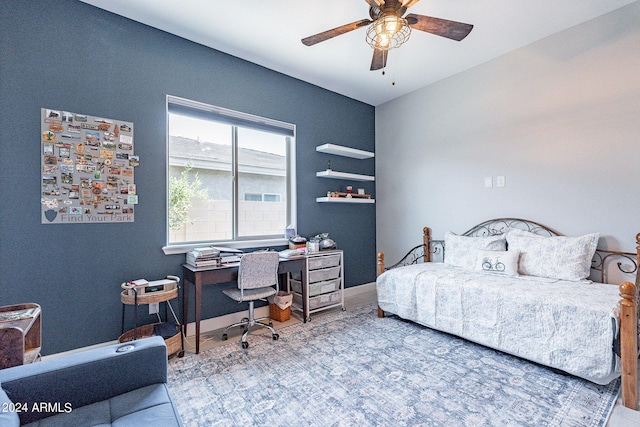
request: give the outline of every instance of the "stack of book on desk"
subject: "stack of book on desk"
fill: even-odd
[[[218,266],[221,264],[221,260],[220,251],[211,247],[203,247],[201,248],[195,248],[191,251],[187,252],[186,257],[186,263],[193,266],[197,268],[202,267],[207,267]]]
[[[232,264],[240,262],[241,256],[236,254],[222,254],[221,259],[221,264]]]

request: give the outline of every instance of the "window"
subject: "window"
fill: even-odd
[[[262,194],[250,193],[245,193],[244,200],[247,201],[262,201]]]
[[[175,245],[208,242],[250,241],[281,238],[287,225],[295,222],[294,172],[295,134],[294,125],[216,107],[175,97],[167,96],[168,121],[168,245]]]
[[[276,202],[280,202],[280,195],[278,194],[267,194],[249,193],[245,193],[244,198],[245,201],[255,201]]]
[[[278,194],[263,194],[263,201],[268,202],[280,202],[280,195]]]

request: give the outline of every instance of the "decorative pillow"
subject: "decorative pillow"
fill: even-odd
[[[591,262],[597,247],[599,232],[577,237],[554,236],[550,237],[540,236],[533,233],[515,229],[510,229],[506,234],[509,250],[520,251],[518,274],[545,277],[556,279],[574,281],[586,279],[590,275]]]
[[[19,427],[20,423],[18,414],[14,407],[13,403],[11,401],[8,397],[4,390],[0,387],[0,426],[7,427]]]
[[[476,270],[511,276],[518,276],[518,262],[520,253],[517,251],[495,251],[479,250],[477,255]]]
[[[533,232],[520,229],[516,228],[510,228],[506,231],[505,235],[510,235],[508,234],[525,237],[540,238],[549,237],[551,236],[548,236],[537,234]]]
[[[506,251],[506,241],[504,235],[487,236],[477,237],[460,236],[448,231],[445,235],[445,248],[444,263],[464,268],[468,270],[474,270],[476,263],[478,250],[485,250]]]

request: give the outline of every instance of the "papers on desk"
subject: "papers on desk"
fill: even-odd
[[[228,264],[238,263],[242,254],[242,251],[237,249],[224,247],[209,246],[196,248],[186,253],[186,263],[197,268],[202,267],[215,267]]]
[[[221,264],[225,264],[236,263],[240,262],[241,257],[238,255],[224,255],[220,258]]]
[[[244,252],[243,251],[238,249],[225,247],[220,247],[212,246],[211,248],[220,252],[221,253],[230,253],[241,254]]]
[[[219,256],[221,251],[216,248],[212,247],[201,247],[197,248],[194,248],[190,253],[200,257],[204,257]]]
[[[305,248],[301,248],[299,249],[288,249],[280,251],[279,250],[279,254],[280,258],[288,259],[295,258],[303,257],[305,254]]]

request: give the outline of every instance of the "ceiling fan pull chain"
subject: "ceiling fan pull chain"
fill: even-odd
[[[391,81],[392,86],[395,86],[395,72],[396,68],[394,63],[392,63],[391,66],[391,71],[392,83]],[[396,61],[397,59],[397,54],[396,56]]]

